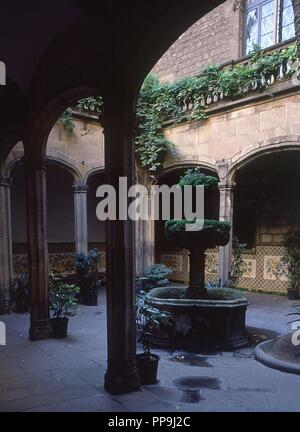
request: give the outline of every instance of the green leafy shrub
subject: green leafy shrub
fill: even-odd
[[[96,96],[98,97],[90,97],[84,98],[79,100],[76,106],[80,111],[86,111],[91,112],[102,113],[103,109],[103,100],[101,96]]]
[[[202,173],[200,168],[198,166],[197,168],[193,168],[186,171],[185,175],[181,177],[179,183],[178,183],[180,187],[183,187],[188,185],[195,186],[204,186],[205,189],[217,189],[218,187],[218,179],[215,177],[206,175]]]
[[[229,232],[231,228],[231,226],[229,222],[222,221],[208,220],[204,220],[204,225],[202,229],[202,231],[213,231],[218,230],[225,233]],[[190,220],[186,220],[182,219],[184,220],[172,220],[166,221],[165,226],[166,231],[172,232],[185,231],[186,231],[186,228],[185,228],[187,224],[194,224],[196,220],[188,221]]]
[[[73,118],[73,112],[72,108],[67,108],[63,113],[59,119],[59,122],[65,130],[71,132],[74,130],[75,126],[75,124]]]
[[[152,306],[147,302],[147,297],[146,292],[142,291],[136,296],[136,321],[138,332],[138,342],[142,342],[145,358],[151,358],[150,346],[150,342],[151,330],[155,327],[161,325],[162,323],[169,326],[174,325],[170,319],[170,314],[166,312]]]
[[[79,292],[80,288],[75,285],[68,284],[64,282],[58,277],[51,273],[49,276],[50,303],[50,309],[53,313],[53,318],[59,318],[70,317],[75,315],[77,311],[78,304],[76,296]]]
[[[290,230],[285,236],[285,253],[282,259],[283,264],[287,266],[290,282],[291,289],[295,290],[299,290],[300,282],[300,229],[296,230]]]
[[[98,277],[98,272],[97,270],[100,257],[99,251],[96,249],[94,249],[89,251],[87,255],[82,253],[76,254],[75,257],[75,265],[78,283],[80,287],[80,295],[82,300],[86,299],[87,296],[97,294],[97,289],[100,287],[101,283]]]
[[[172,273],[172,269],[168,267],[163,264],[156,264],[154,265],[149,267],[145,269],[142,275],[143,283],[143,285],[142,285],[144,289],[149,290],[155,287],[162,287],[166,286],[170,283],[168,278],[171,274]]]
[[[236,286],[236,285],[238,281],[243,275],[243,259],[242,255],[247,246],[245,243],[241,243],[238,238],[238,237],[235,236],[232,241],[232,254],[231,273],[230,280],[228,283],[232,286]]]

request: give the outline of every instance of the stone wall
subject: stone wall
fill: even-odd
[[[241,47],[242,15],[240,1],[232,0],[227,1],[209,13],[198,21],[185,32],[170,48],[162,57],[152,71],[156,74],[164,81],[172,81],[185,76],[196,75],[201,69],[209,64],[217,63],[219,64],[239,58],[242,54]]]
[[[165,168],[175,165],[179,165],[189,161],[198,162],[210,167],[216,167],[218,161],[224,160],[229,161],[229,169],[240,162],[243,158],[275,146],[290,144],[298,145],[300,138],[300,95],[296,93],[275,98],[270,97],[266,100],[232,109],[230,107],[225,111],[210,114],[208,119],[167,127],[164,134],[175,146],[175,151],[169,155],[165,163]]]
[[[74,119],[75,128],[71,131],[66,130],[59,122],[56,123],[50,133],[47,144],[47,155],[50,164],[52,159],[54,164],[61,164],[75,176],[75,180],[81,182],[86,180],[89,174],[95,170],[103,170],[105,165],[104,154],[104,140],[103,129],[99,122],[91,118],[82,117]],[[9,154],[6,165],[9,170],[18,159],[24,155],[22,143],[18,143]]]

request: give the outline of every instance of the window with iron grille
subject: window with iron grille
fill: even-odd
[[[295,36],[294,15],[292,0],[246,0],[245,5],[244,42],[244,54],[248,54],[254,49],[258,47],[262,49],[266,48],[275,44],[292,38]]]

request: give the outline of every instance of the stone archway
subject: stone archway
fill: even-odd
[[[181,33],[196,20],[222,2],[217,0],[207,3],[191,0],[184,3],[172,0],[165,3],[155,2],[147,14],[130,1],[112,10],[110,3],[93,7],[81,2],[71,2],[78,13],[79,28],[87,30],[90,49],[86,50],[86,38],[80,41],[81,32],[77,32],[76,45],[73,39],[57,37],[59,32],[75,35],[67,32],[67,25],[63,20],[59,29],[53,24],[51,28],[57,33],[51,34],[41,45],[31,44],[38,67],[32,69],[32,63],[24,64],[24,72],[15,78],[24,86],[25,99],[28,103],[24,121],[27,127],[23,131],[24,137],[27,180],[27,204],[28,238],[33,295],[32,299],[30,336],[33,340],[49,337],[49,322],[47,296],[46,266],[47,254],[45,247],[45,174],[43,160],[49,128],[61,110],[72,103],[72,95],[66,95],[66,90],[88,84],[104,91],[105,118],[104,123],[106,141],[107,181],[115,186],[119,176],[128,176],[128,187],[133,181],[134,170],[133,159],[133,129],[135,121],[134,109],[139,88],[145,76],[160,56]],[[108,259],[108,368],[106,378],[106,389],[113,393],[138,389],[139,381],[136,369],[133,280],[134,276],[134,235],[133,224],[127,221],[118,221],[107,226]],[[43,21],[44,15],[35,14],[34,19],[30,16],[26,23],[35,41],[40,42],[35,36],[35,20]],[[8,22],[13,13],[9,4],[3,18]],[[60,19],[70,15],[67,2],[60,15]],[[57,58],[64,59],[62,67],[57,69]],[[54,44],[61,46],[59,50],[50,51]],[[132,20],[139,22],[138,26],[129,25]],[[16,40],[9,37],[9,29],[4,29],[8,36],[7,40]],[[80,55],[74,56],[74,44]],[[50,104],[58,98],[60,103]],[[15,55],[15,49],[10,49],[11,54]],[[21,70],[17,61],[16,68]],[[98,42],[105,40],[105,44]]]
[[[298,143],[286,143],[279,146],[275,146],[259,151],[244,159],[236,166],[232,177],[234,182],[233,222],[234,234],[239,238],[241,242],[247,244],[247,248],[243,255],[245,272],[239,283],[245,288],[266,291],[286,293],[289,286],[287,272],[280,259],[284,253],[284,237],[290,228],[297,227],[300,214],[300,197],[298,192],[300,187],[300,181],[298,173],[298,166],[300,162],[300,147]]]

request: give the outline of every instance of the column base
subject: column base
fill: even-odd
[[[116,395],[140,390],[140,378],[137,371],[136,365],[135,363],[130,365],[121,365],[113,367],[108,367],[107,371],[105,375],[105,382],[104,386],[106,391],[112,395]]]
[[[32,341],[36,341],[41,340],[48,339],[53,337],[53,333],[52,328],[50,322],[50,320],[38,320],[40,321],[35,321],[31,322],[31,323],[29,331],[29,339]]]

